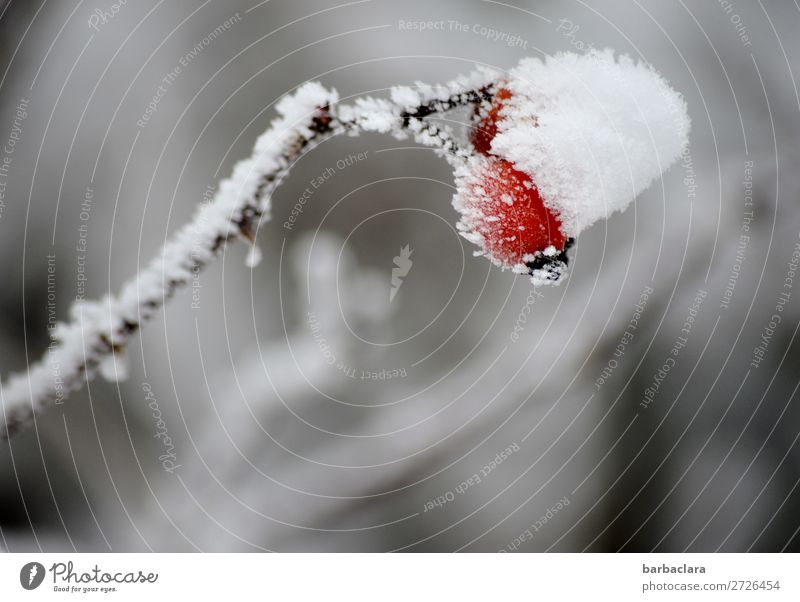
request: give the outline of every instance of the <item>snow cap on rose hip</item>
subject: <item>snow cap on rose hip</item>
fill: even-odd
[[[625,55],[616,56],[612,50],[592,51],[585,54],[562,53],[549,57],[523,59],[499,86],[501,93],[488,111],[484,111],[472,139],[477,156],[456,173],[455,207],[463,213],[459,226],[466,237],[480,246],[482,252],[499,265],[530,274],[532,262],[508,250],[508,239],[501,247],[504,252],[497,253],[498,245],[485,225],[500,217],[491,187],[482,187],[480,181],[485,174],[499,171],[490,164],[500,159],[527,176],[549,215],[558,222],[563,241],[568,241],[599,220],[624,209],[678,159],[687,146],[690,124],[684,99],[650,66]],[[532,200],[528,193],[510,196],[524,205]],[[544,258],[544,248],[529,248],[527,255]],[[563,260],[563,249],[556,244],[548,253]],[[545,274],[544,280],[557,281],[563,266],[557,266],[559,274]],[[511,223],[501,232],[505,235],[520,224]],[[541,243],[532,239],[527,244]]]

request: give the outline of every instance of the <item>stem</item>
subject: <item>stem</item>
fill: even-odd
[[[116,362],[130,340],[179,290],[223,252],[228,242],[238,238],[253,243],[259,223],[269,217],[271,197],[292,164],[326,138],[346,132],[354,134],[367,131],[391,133],[397,137],[412,136],[418,143],[435,148],[454,165],[464,163],[471,153],[470,149],[461,148],[446,129],[422,120],[428,116],[464,106],[479,104],[489,98],[494,74],[486,72],[451,82],[435,91],[427,87],[421,92],[407,88],[394,88],[391,100],[364,98],[349,106],[337,106],[337,94],[314,83],[307,84],[278,104],[279,117],[257,141],[252,156],[236,165],[232,175],[221,183],[213,202],[199,209],[190,223],[179,229],[147,266],[124,285],[117,296],[108,296],[99,301],[74,303],[70,310],[71,321],[59,324],[54,331],[52,343],[42,358],[25,372],[13,375],[0,385],[0,438],[7,438],[34,423],[36,412],[50,405],[61,403],[68,394],[79,389],[99,372],[113,376],[117,368]],[[411,106],[402,100],[414,99],[417,103]]]

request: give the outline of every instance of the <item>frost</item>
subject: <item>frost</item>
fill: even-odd
[[[409,110],[423,103],[422,91],[414,89],[410,87],[403,86],[399,86],[391,89],[391,98],[393,102],[405,110]]]
[[[101,359],[98,369],[102,377],[110,382],[119,382],[127,380],[129,373],[127,360],[124,351],[117,351]]]
[[[251,269],[257,267],[260,263],[262,259],[262,253],[260,249],[257,245],[253,244],[250,248],[245,259],[245,266]]]
[[[507,86],[513,94],[502,109],[497,134],[491,145],[492,152],[514,163],[515,167],[531,175],[545,204],[560,215],[566,236],[573,237],[597,221],[626,208],[633,200],[678,159],[688,140],[690,125],[685,102],[653,68],[624,55],[615,58],[613,51],[605,50],[584,54],[562,53],[543,59],[525,58],[510,73]]]
[[[566,266],[563,264],[554,264],[538,269],[532,270],[530,280],[534,286],[551,285],[559,285],[566,273]]]
[[[323,107],[334,106],[338,99],[337,93],[312,82],[302,85],[294,95],[287,95],[277,105],[278,116],[267,131],[256,140],[252,155],[236,164],[230,177],[222,181],[212,203],[199,207],[193,220],[178,230],[153,259],[134,277],[125,283],[118,295],[105,297],[97,301],[76,302],[69,310],[70,323],[58,323],[52,334],[56,344],[49,347],[41,362],[30,367],[27,372],[13,375],[0,385],[0,396],[4,411],[0,418],[0,436],[7,436],[13,428],[28,421],[31,413],[46,403],[58,403],[96,373],[112,380],[120,380],[128,376],[122,348],[136,330],[171,298],[176,290],[191,281],[196,269],[213,260],[226,240],[243,234],[243,228],[257,227],[259,219],[268,219],[270,194],[290,165],[290,160],[302,147],[299,143],[314,138],[311,118]],[[249,214],[253,223],[246,222]]]
[[[332,134],[374,132],[406,137],[431,147],[454,166],[457,184],[470,183],[469,192],[478,196],[492,193],[481,186],[480,171],[486,160],[459,146],[447,127],[424,120],[430,115],[470,105],[484,114],[490,106],[483,96],[501,82],[502,73],[488,69],[481,69],[441,85],[420,84],[391,89],[388,99],[360,98],[352,106],[339,106],[336,92],[308,82],[276,104],[278,116],[255,143],[252,156],[236,164],[230,177],[221,182],[213,201],[197,210],[192,222],[179,229],[143,269],[123,285],[119,293],[91,302],[77,303],[70,309],[70,321],[53,328],[53,341],[40,362],[0,383],[0,437],[31,423],[33,412],[48,404],[58,403],[98,373],[115,381],[128,376],[123,351],[132,336],[204,267],[221,254],[227,242],[239,237],[252,244],[260,222],[269,219],[271,195],[296,159]],[[684,102],[653,69],[624,56],[616,59],[610,50],[583,55],[561,54],[544,60],[524,59],[511,73],[506,85],[514,94],[506,104],[491,149],[531,176],[545,203],[560,215],[569,237],[614,211],[621,210],[677,159],[687,142],[689,123]],[[567,269],[561,253],[551,249],[526,257],[524,264],[502,266],[529,275],[535,284],[558,283]],[[501,262],[487,253],[481,236],[466,225],[476,220],[495,221],[496,215],[482,215],[458,193],[453,204],[466,217],[456,225],[461,235],[480,246],[474,255],[486,255],[499,266]],[[319,277],[336,273],[331,265],[313,265]],[[257,265],[261,252],[253,245],[246,261],[251,266]],[[503,201],[513,205],[513,194]]]
[[[493,256],[497,241],[484,239],[487,234],[483,225],[497,221],[497,190],[487,190],[486,179],[492,177],[491,161],[505,160],[531,178],[521,183],[526,188],[535,187],[545,206],[559,219],[561,232],[567,239],[574,239],[582,230],[618,211],[623,210],[677,160],[687,145],[690,125],[685,102],[652,67],[623,55],[616,58],[612,50],[592,51],[585,54],[563,53],[543,59],[524,58],[499,85],[512,93],[503,99],[489,156],[475,155],[456,168],[456,193],[452,203],[462,216],[457,228],[462,236],[477,245],[494,264],[517,273],[531,274],[534,284],[555,284],[565,276],[567,267],[563,250],[552,246],[529,253],[516,266],[507,258]],[[499,200],[512,207],[514,194],[500,194]],[[514,241],[511,223],[505,231],[503,241]],[[487,102],[478,113],[486,116]],[[526,228],[517,226],[514,231],[523,232]]]
[[[340,109],[339,115],[342,120],[356,122],[362,130],[386,133],[396,131],[401,111],[396,105],[385,99],[365,98],[358,98],[353,107],[344,107]]]

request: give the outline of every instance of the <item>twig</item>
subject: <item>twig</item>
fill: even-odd
[[[257,141],[251,157],[237,164],[232,175],[221,183],[213,202],[200,208],[190,223],[180,229],[145,268],[123,286],[119,294],[91,302],[76,302],[70,309],[71,322],[59,324],[54,330],[51,343],[43,358],[26,372],[13,375],[0,385],[0,437],[6,438],[32,424],[36,412],[63,399],[97,374],[113,377],[128,342],[164,305],[200,271],[222,253],[229,241],[239,238],[253,243],[258,225],[269,217],[271,196],[294,162],[328,137],[346,132],[354,135],[366,131],[389,133],[399,138],[411,136],[419,143],[435,148],[453,164],[465,162],[471,151],[459,147],[446,129],[425,121],[426,117],[463,106],[478,104],[488,99],[497,74],[483,70],[436,88],[419,84],[414,88],[393,88],[390,99],[361,98],[350,106],[337,106],[337,92],[327,90],[317,83],[307,83],[277,105],[279,116]]]

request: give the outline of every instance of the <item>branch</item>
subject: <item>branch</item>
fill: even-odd
[[[119,294],[91,302],[75,302],[70,309],[70,322],[60,324],[53,330],[51,343],[42,359],[26,372],[13,375],[0,385],[0,437],[6,438],[34,423],[35,413],[50,405],[61,403],[68,394],[79,389],[99,372],[112,380],[125,376],[122,361],[127,343],[162,307],[200,271],[222,254],[228,242],[239,238],[252,244],[259,224],[269,218],[271,196],[292,164],[326,138],[343,133],[357,134],[368,131],[389,133],[398,138],[411,136],[420,144],[431,146],[455,165],[465,162],[472,151],[460,147],[445,128],[424,121],[425,117],[464,106],[475,105],[488,100],[497,77],[492,71],[482,71],[435,88],[420,84],[413,88],[400,87],[392,89],[391,99],[361,98],[351,106],[337,106],[338,95],[316,83],[307,83],[277,105],[279,116],[257,140],[251,157],[238,163],[229,178],[221,182],[213,202],[198,209],[191,222],[178,230],[149,264],[123,286]]]

